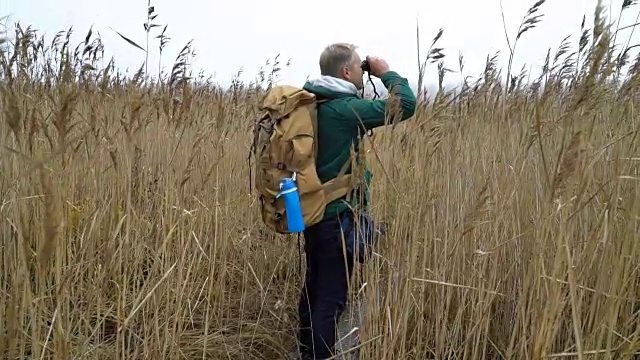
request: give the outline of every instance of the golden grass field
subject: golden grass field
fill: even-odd
[[[66,32],[45,41],[23,28],[0,58],[1,139],[0,182],[0,358],[11,359],[284,359],[294,344],[295,310],[301,279],[296,236],[274,236],[264,230],[249,180],[250,125],[264,86],[235,83],[229,90],[187,76],[190,47],[185,47],[168,78],[151,82],[142,73],[130,79],[117,74],[112,64],[99,69],[102,44],[91,33],[84,44],[68,44]],[[367,142],[368,161],[374,172],[373,211],[377,219],[389,222],[389,233],[371,262],[359,268],[353,283],[353,295],[368,299],[360,334],[360,359],[640,359],[640,58],[612,44],[625,42],[596,10],[594,29],[584,29],[583,37],[550,52],[543,76],[527,85],[515,71],[507,89],[498,79],[505,71],[496,68],[496,58],[488,58],[485,74],[457,94],[442,92],[419,104],[415,118],[376,132]],[[523,27],[536,25],[537,7]],[[430,59],[438,61],[437,48]]]

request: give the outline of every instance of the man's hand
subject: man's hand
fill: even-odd
[[[367,56],[366,60],[370,66],[371,74],[379,78],[387,72],[389,71],[389,66],[386,61],[380,58],[372,56]]]

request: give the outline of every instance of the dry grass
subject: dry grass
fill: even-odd
[[[7,359],[282,359],[291,346],[300,278],[296,238],[275,237],[263,231],[249,186],[248,154],[250,121],[269,74],[252,86],[238,83],[223,90],[202,79],[189,79],[190,46],[186,46],[175,63],[172,73],[161,81],[147,79],[143,71],[128,79],[116,73],[112,64],[100,70],[101,42],[91,34],[76,48],[71,48],[66,33],[60,33],[50,45],[27,28],[18,31],[9,52],[0,55],[1,142],[0,183],[0,293],[1,357]],[[488,58],[486,71],[476,83],[462,83],[462,92],[456,95],[440,91],[433,101],[421,103],[415,119],[377,132],[368,149],[375,176],[373,194],[375,215],[390,222],[390,234],[371,263],[358,269],[352,292],[369,300],[361,335],[361,359],[540,359],[544,358],[629,359],[640,356],[640,122],[636,109],[640,102],[640,58],[629,61],[630,52],[612,45],[618,33],[607,25],[599,8],[594,29],[586,29],[576,48],[564,42],[555,57],[550,52],[544,74],[528,86],[523,75],[510,76],[509,87],[502,86],[494,58]],[[439,62],[442,49],[432,47],[430,60]],[[522,28],[536,25],[535,10]],[[441,77],[449,71],[440,65]]]

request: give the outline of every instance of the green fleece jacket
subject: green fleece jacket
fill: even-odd
[[[327,99],[328,101],[320,104],[318,108],[318,154],[316,166],[320,180],[325,182],[335,177],[339,172],[342,166],[349,158],[351,145],[354,145],[357,156],[356,161],[361,161],[360,148],[360,138],[369,130],[385,125],[386,117],[389,113],[386,100],[367,100],[360,97],[358,91],[354,85],[344,80],[328,76],[323,76],[319,78],[307,81],[302,88],[315,94],[318,99]],[[406,79],[395,72],[389,71],[380,78],[382,82],[389,92],[399,98],[402,113],[401,120],[403,121],[414,115],[416,104],[416,98]],[[352,207],[359,202],[361,196],[364,196],[363,203],[368,206],[369,192],[368,188],[373,175],[365,165],[364,188],[360,188],[351,204]],[[324,219],[337,215],[349,207],[342,199],[338,199],[327,206]],[[346,173],[352,173],[350,167]]]

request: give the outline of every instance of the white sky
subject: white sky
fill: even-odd
[[[477,75],[482,72],[487,55],[501,50],[501,59],[505,65],[508,53],[500,11],[500,0],[460,0],[454,1],[398,0],[393,1],[333,0],[312,1],[280,0],[156,0],[151,2],[159,15],[154,23],[168,26],[167,33],[172,39],[163,56],[163,64],[170,66],[178,52],[192,38],[197,56],[193,65],[195,75],[201,69],[221,83],[227,84],[242,66],[245,72],[242,80],[252,79],[267,60],[280,52],[282,61],[291,60],[291,66],[281,74],[280,81],[300,85],[307,77],[319,75],[318,56],[325,46],[332,42],[352,42],[359,46],[360,55],[373,54],[386,58],[392,69],[409,78],[412,83],[417,83],[416,18],[421,29],[421,44],[423,54],[440,27],[445,30],[438,46],[445,47],[446,65],[456,71],[460,51],[466,58],[466,74]],[[75,30],[74,44],[81,42],[91,26],[101,35],[106,49],[105,57],[114,56],[119,68],[135,70],[144,62],[144,53],[123,41],[110,27],[120,32],[144,47],[147,0],[0,0],[0,16],[9,15],[12,23],[19,21],[23,26],[32,25],[50,40],[55,33],[73,26]],[[548,47],[555,49],[564,37],[570,35],[576,45],[583,14],[587,14],[587,27],[592,26],[596,0],[548,0],[541,8],[545,15],[538,28],[524,35],[517,47],[514,69],[518,70],[526,63],[535,72],[542,64]],[[510,39],[514,37],[521,20],[534,0],[503,0],[503,7]],[[622,15],[622,26],[633,24],[640,13],[640,6],[633,6]],[[603,0],[610,18],[617,18],[623,0]],[[155,42],[150,52],[150,69],[157,69],[158,50]],[[429,66],[426,81],[432,84],[437,81],[435,64]],[[449,74],[450,82],[459,79],[459,74]],[[631,30],[621,33],[624,41],[631,35]],[[634,34],[631,44],[635,44],[640,37]]]

